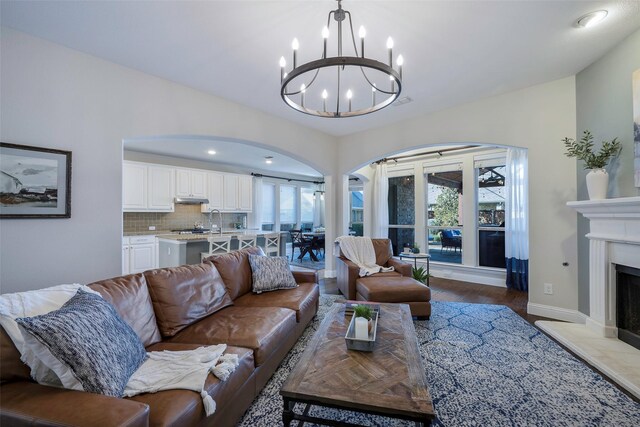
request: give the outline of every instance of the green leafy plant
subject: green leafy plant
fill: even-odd
[[[373,316],[373,310],[370,306],[366,305],[358,305],[354,307],[354,316],[357,317],[363,317],[368,320],[371,320]]]
[[[563,141],[567,150],[565,154],[569,157],[574,157],[585,162],[585,169],[597,169],[604,168],[608,163],[611,158],[619,154],[623,144],[615,138],[610,141],[603,141],[599,152],[596,154],[593,149],[593,135],[587,130],[585,130],[582,138],[578,141],[571,138],[564,138]]]
[[[427,280],[430,276],[427,272],[425,268],[421,266],[421,267],[412,269],[412,275],[413,279],[414,279],[424,284],[425,284]]]
[[[420,248],[418,244],[416,243],[414,243],[412,249],[412,253],[416,254],[420,253]]]

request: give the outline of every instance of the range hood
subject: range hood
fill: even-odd
[[[184,197],[177,197],[174,199],[174,203],[179,204],[208,204],[209,200],[206,198]]]

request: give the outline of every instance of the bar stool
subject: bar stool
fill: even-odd
[[[255,247],[256,245],[257,239],[257,235],[239,235],[237,236],[238,242],[238,250],[241,250],[246,248]]]
[[[209,252],[201,252],[201,261],[210,256],[215,254],[228,253],[230,252],[230,247],[231,235],[211,235],[208,237],[209,247]]]
[[[275,254],[272,256],[278,256],[280,252],[280,233],[272,233],[264,235],[265,242],[263,248],[263,250],[267,256],[271,256],[271,252]]]

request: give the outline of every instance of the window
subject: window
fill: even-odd
[[[505,268],[505,234],[504,230],[505,220],[505,179],[506,167],[503,159],[475,161],[475,167],[477,179],[477,187],[478,265],[487,267]]]
[[[314,189],[306,187],[302,187],[301,190],[301,204],[300,204],[302,228],[312,228],[314,221],[314,212],[315,200]]]
[[[275,184],[267,183],[263,183],[262,186],[261,219],[262,226],[262,230],[269,231],[273,231],[275,224]]]
[[[433,261],[462,264],[463,214],[463,172],[461,163],[454,164],[434,166],[426,168],[427,194],[426,200],[427,206],[427,237],[430,255]]]
[[[350,192],[350,218],[349,227],[352,232],[357,236],[363,236],[363,215],[364,203],[363,205],[364,198],[362,190],[355,190]]]
[[[415,177],[412,169],[410,176],[405,172],[400,176],[390,176],[388,180],[389,186],[388,200],[389,214],[389,238],[391,239],[394,253],[396,255],[402,252],[404,246],[413,246],[415,242]]]
[[[280,185],[280,208],[279,212],[280,228],[281,231],[287,231],[295,228],[297,221],[297,214],[296,207],[297,203],[296,196],[297,190],[296,186]]]

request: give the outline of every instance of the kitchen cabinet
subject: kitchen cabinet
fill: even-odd
[[[175,190],[174,191],[175,180],[175,169],[171,167],[165,166],[125,161],[123,164],[123,211],[128,212],[174,212],[174,206],[173,201]]]
[[[223,192],[224,194],[223,182],[224,174],[217,172],[207,172],[207,199],[209,200],[209,204],[203,204],[201,208],[201,212],[208,212],[212,209],[216,209],[223,210]]]
[[[157,268],[158,263],[157,256],[157,245],[155,236],[152,235],[148,236],[132,236],[123,238],[123,259],[122,266],[123,274],[133,274],[142,272],[150,269]]]
[[[176,171],[176,180],[175,195],[179,197],[207,198],[207,172],[203,170],[177,168]]]
[[[147,165],[136,163],[123,162],[123,211],[138,210],[145,210],[147,206],[146,196],[147,188],[147,173],[148,169]]]
[[[228,174],[224,174],[223,185],[224,194],[223,195],[223,210],[235,212],[248,211],[252,211],[252,201],[253,197],[252,190],[252,184],[253,180],[251,176],[247,175]]]

